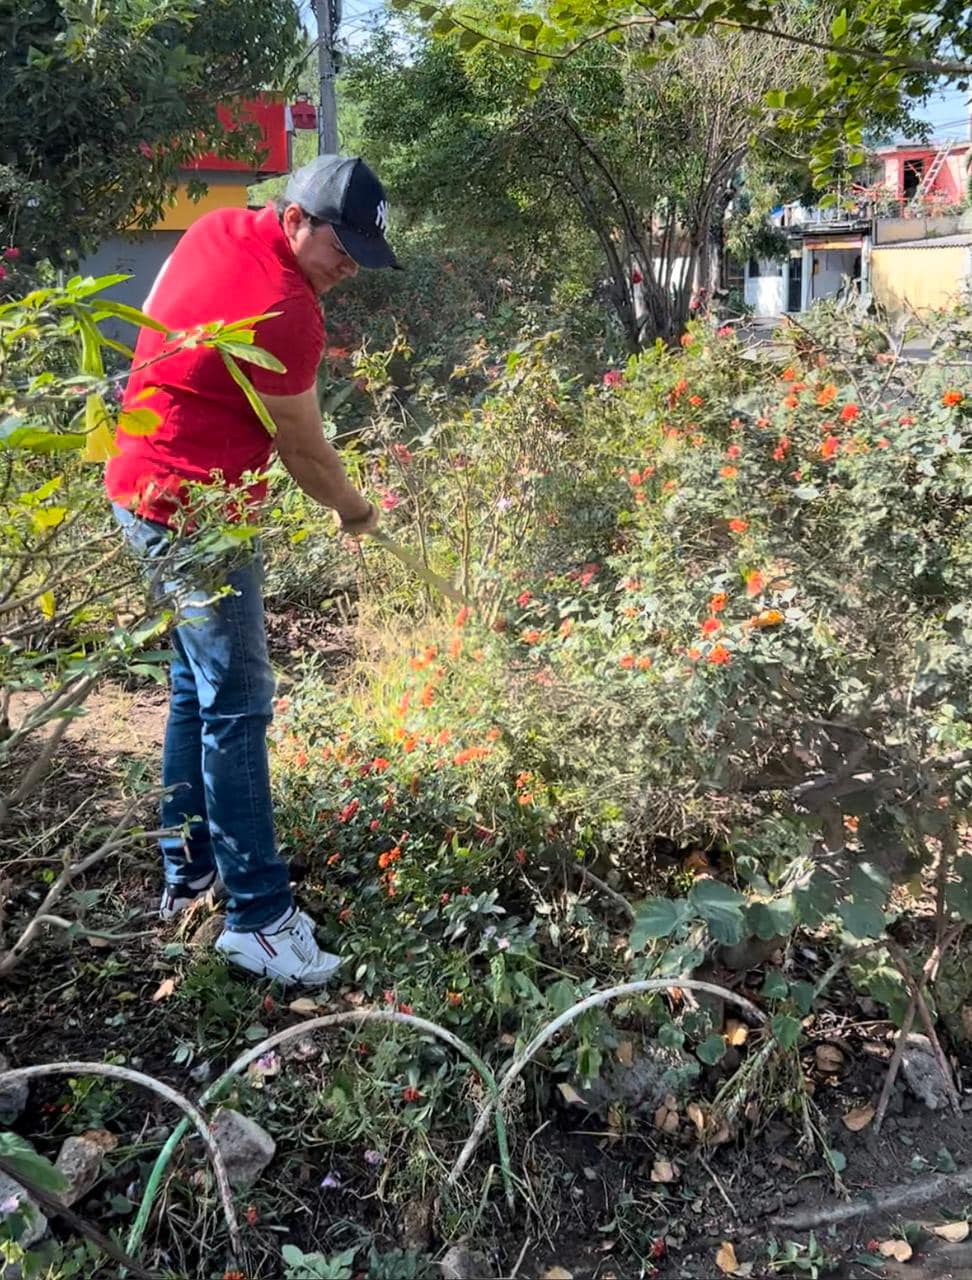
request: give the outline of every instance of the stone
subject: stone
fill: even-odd
[[[0,1082],[0,1125],[10,1126],[17,1120],[25,1108],[28,1100],[29,1087],[26,1080],[19,1080],[7,1083]],[[0,1075],[11,1069],[11,1065],[6,1056],[0,1053]]]
[[[54,1163],[65,1179],[68,1185],[59,1193],[59,1197],[68,1208],[75,1204],[89,1192],[98,1180],[105,1154],[117,1147],[117,1139],[105,1130],[98,1130],[66,1138]]]
[[[26,1217],[26,1224],[18,1240],[18,1244],[26,1250],[44,1238],[48,1231],[48,1221],[36,1203],[19,1183],[0,1171],[0,1221],[15,1211]]]
[[[401,1211],[400,1220],[401,1243],[404,1249],[422,1253],[428,1251],[432,1238],[432,1217],[433,1205],[431,1199],[415,1198],[406,1202]]]
[[[603,1065],[600,1077],[574,1090],[582,1104],[606,1120],[612,1107],[621,1105],[627,1112],[653,1116],[669,1094],[679,1099],[683,1098],[697,1075],[697,1066],[682,1051],[648,1042],[640,1046],[634,1046],[629,1063],[623,1063],[612,1057]]]
[[[274,1139],[256,1122],[229,1108],[221,1108],[213,1119],[212,1132],[226,1164],[228,1176],[232,1187],[243,1190],[253,1184],[275,1156],[276,1146]]]
[[[484,1256],[460,1246],[453,1246],[447,1252],[439,1264],[442,1280],[490,1280],[493,1274]]]
[[[910,1092],[931,1110],[944,1109],[948,1104],[948,1096],[940,1065],[927,1036],[911,1033],[907,1038],[901,1061],[902,1072]]]

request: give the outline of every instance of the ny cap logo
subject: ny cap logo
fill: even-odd
[[[383,235],[387,232],[388,222],[388,206],[387,201],[383,199],[378,205],[376,211],[376,225],[378,229]]]

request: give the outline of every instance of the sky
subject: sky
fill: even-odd
[[[914,113],[919,119],[927,121],[931,126],[934,137],[941,139],[949,137],[957,139],[966,139],[970,138],[969,119],[969,93],[952,88],[931,98],[926,105]]]

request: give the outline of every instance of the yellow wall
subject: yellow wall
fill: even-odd
[[[209,189],[201,199],[194,201],[187,196],[185,184],[181,184],[161,219],[153,227],[153,231],[184,231],[204,214],[219,208],[236,207],[245,208],[248,201],[247,186],[239,182],[214,182],[212,178],[207,178]]]
[[[972,249],[968,246],[945,246],[914,249],[875,247],[871,255],[871,287],[875,301],[894,315],[911,307],[918,311],[949,309],[963,299],[972,284]]]

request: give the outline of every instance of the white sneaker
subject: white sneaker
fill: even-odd
[[[160,918],[167,922],[176,918],[197,902],[211,894],[214,901],[225,893],[224,887],[215,870],[186,886],[164,886],[162,893],[159,911]]]
[[[308,915],[295,908],[272,932],[261,931],[247,932],[225,929],[216,942],[215,947],[234,964],[250,972],[276,980],[286,985],[299,983],[309,986],[324,986],[341,964],[341,958],[320,949],[314,935],[314,923]]]

